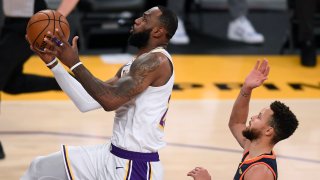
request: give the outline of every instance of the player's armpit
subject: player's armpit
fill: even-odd
[[[115,90],[114,97],[112,100],[105,100],[110,102],[109,104],[112,110],[117,109],[118,107],[131,100],[150,86],[161,86],[165,84],[170,78],[172,74],[172,68],[170,60],[166,56],[161,53],[151,53],[149,54],[140,56],[133,62],[130,69],[129,74],[125,76],[120,78],[114,86]]]
[[[112,85],[113,85],[118,81],[121,76],[121,72],[124,66],[124,64],[117,72],[115,76],[105,81],[105,83]]]
[[[150,86],[155,84],[156,85],[160,85],[154,82],[163,80],[166,81],[168,75],[171,76],[170,71],[166,72],[164,69],[166,68],[167,62],[164,61],[162,57],[155,53],[152,53],[145,56],[143,56],[137,59],[132,63],[129,74],[125,76],[120,78],[114,85],[115,90],[113,95],[114,95],[113,102],[112,100],[108,100],[113,108],[114,106],[118,107],[134,98],[134,97],[142,92]],[[165,60],[168,61],[168,59]],[[159,84],[162,85],[164,84]]]

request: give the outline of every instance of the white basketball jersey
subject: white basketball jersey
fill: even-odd
[[[168,110],[168,106],[174,83],[174,70],[169,80],[165,85],[158,87],[149,86],[146,90],[127,103],[118,108],[116,111],[113,130],[113,135],[111,139],[112,144],[120,148],[131,151],[140,152],[156,152],[167,144],[163,140],[164,134],[163,127],[164,129],[166,115]],[[172,59],[169,53],[164,48],[156,48],[149,52],[150,53],[160,52],[164,54],[172,63]],[[131,65],[134,60],[132,60],[123,67],[121,76],[123,76],[129,72]]]
[[[2,0],[3,2],[3,10],[5,15],[9,17],[31,17],[34,13],[34,6],[35,0]]]

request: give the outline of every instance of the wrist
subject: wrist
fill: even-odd
[[[72,71],[76,68],[82,64],[84,64],[80,61],[78,62],[72,66],[70,68],[71,72]]]
[[[57,65],[58,63],[58,61],[56,57],[51,61],[52,62],[46,63],[46,66],[50,69],[51,69]]]
[[[247,97],[251,95],[252,89],[244,85],[241,87],[240,93],[243,97]]]

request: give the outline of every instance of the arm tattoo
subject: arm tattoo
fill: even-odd
[[[140,59],[135,60],[131,66],[129,76],[130,79],[126,80],[125,79],[127,78],[123,78],[124,82],[119,84],[121,87],[119,88],[118,95],[121,96],[125,96],[130,99],[137,93],[142,91],[145,86],[144,87],[145,80],[149,74],[157,70],[157,69],[160,65],[160,62],[154,53]]]
[[[82,65],[81,64],[78,68],[74,69],[73,73],[74,73],[78,80],[90,95],[94,98],[99,102],[97,99],[98,98],[109,92],[106,91],[107,89],[101,80],[100,80],[96,78]]]
[[[104,107],[111,105],[115,106],[122,105],[122,103],[127,102],[145,89],[150,85],[152,80],[146,80],[147,77],[153,72],[157,70],[160,65],[160,60],[156,55],[152,53],[144,57],[139,58],[134,61],[130,69],[130,73],[126,76],[122,77],[113,85],[107,84],[100,80],[96,78],[82,65],[73,70],[73,72],[78,80],[90,95],[96,100]],[[121,77],[121,67],[116,76]]]

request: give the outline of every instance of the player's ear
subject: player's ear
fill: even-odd
[[[270,127],[267,128],[265,132],[266,135],[268,136],[272,136],[274,133],[274,128],[270,126]]]
[[[164,35],[165,33],[165,29],[162,27],[155,27],[154,29],[153,27],[152,33],[153,31],[153,36],[157,38],[159,38],[159,37]]]

